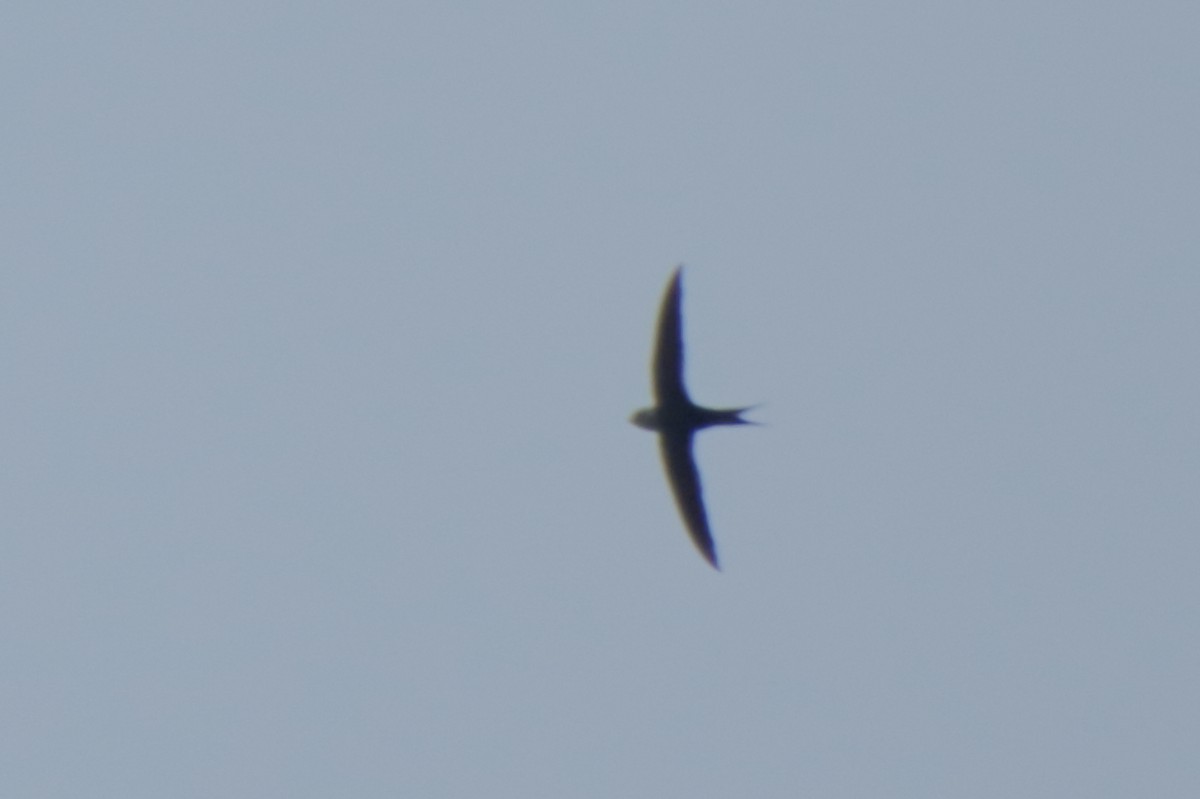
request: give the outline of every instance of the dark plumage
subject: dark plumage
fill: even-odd
[[[713,540],[705,512],[700,481],[692,451],[692,440],[695,432],[708,426],[752,424],[739,415],[749,408],[711,409],[698,406],[689,398],[683,379],[683,352],[681,306],[681,266],[674,273],[664,295],[659,316],[655,350],[651,367],[656,406],[637,411],[631,419],[635,425],[658,432],[663,462],[677,505],[694,543],[713,568],[719,568]]]

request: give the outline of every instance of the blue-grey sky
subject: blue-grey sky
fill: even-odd
[[[11,3],[1,12],[0,247],[0,795],[8,797],[996,797],[1200,796],[1200,133],[1200,12],[1194,3],[250,3]],[[649,398],[648,358],[660,291],[682,261],[689,385],[706,405],[754,404],[763,427],[705,432],[697,448],[724,573],[711,571],[688,542],[663,478],[654,439],[626,422]]]

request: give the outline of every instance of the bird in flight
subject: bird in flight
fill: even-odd
[[[656,406],[636,411],[630,419],[635,425],[658,433],[662,459],[679,511],[696,546],[713,567],[719,569],[716,553],[704,506],[701,485],[693,454],[693,434],[708,426],[754,424],[740,415],[751,408],[711,409],[694,404],[689,397],[683,379],[683,352],[681,306],[681,266],[676,268],[664,294],[658,320],[656,344],[651,364],[652,381]]]

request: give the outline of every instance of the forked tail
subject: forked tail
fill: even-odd
[[[705,427],[719,425],[756,425],[760,423],[742,417],[742,414],[747,412],[758,406],[749,406],[740,408],[720,409],[701,408],[701,424]]]

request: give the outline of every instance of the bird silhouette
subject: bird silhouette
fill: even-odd
[[[656,406],[636,411],[630,419],[635,425],[658,433],[663,463],[680,513],[694,543],[708,562],[719,571],[717,556],[705,510],[700,480],[693,454],[693,436],[697,431],[710,426],[755,424],[740,416],[751,408],[711,409],[694,404],[688,395],[683,378],[684,359],[681,316],[682,266],[678,266],[674,272],[664,294],[659,315],[655,348],[651,364],[652,383]]]

